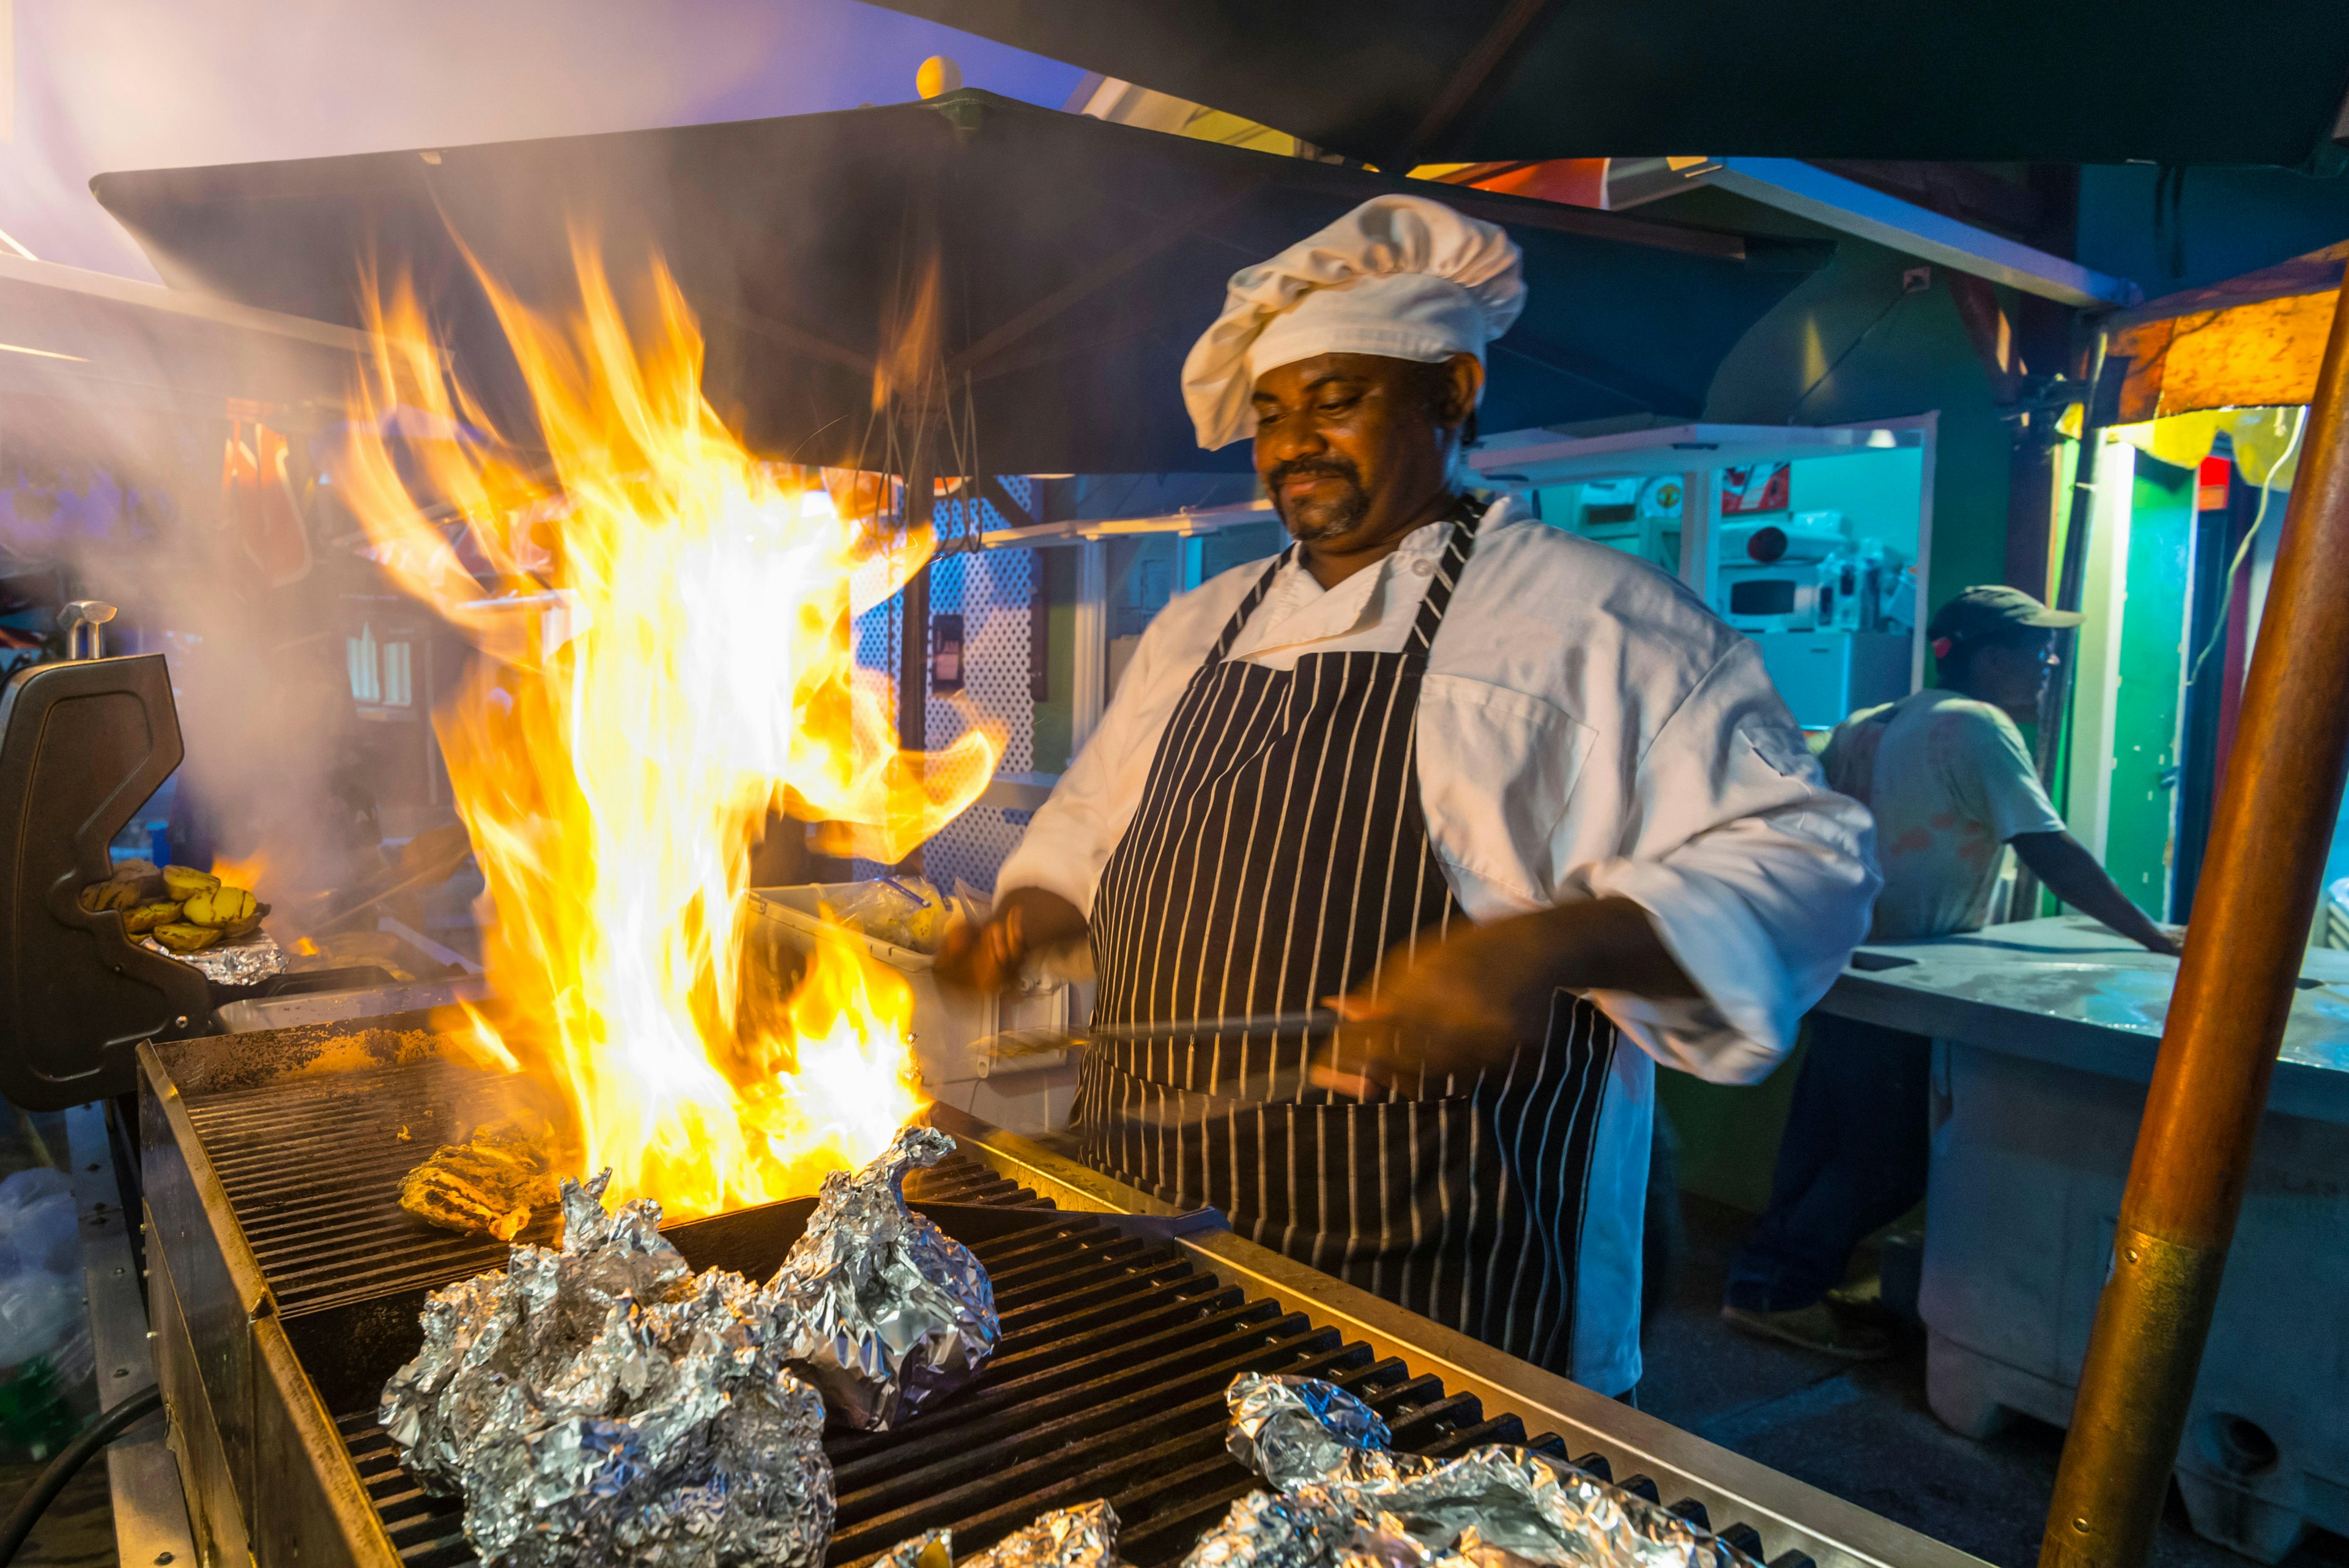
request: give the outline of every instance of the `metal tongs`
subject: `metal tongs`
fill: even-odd
[[[1008,1031],[982,1039],[977,1045],[999,1059],[1041,1056],[1096,1044],[1148,1043],[1219,1035],[1262,1035],[1290,1033],[1324,1033],[1334,1032],[1343,1021],[1333,1009],[1318,1009],[1302,1012],[1194,1019],[1151,1024],[1058,1027]]]

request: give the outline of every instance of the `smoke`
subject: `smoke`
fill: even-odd
[[[354,698],[351,640],[374,616],[380,635],[401,609],[372,565],[336,541],[338,512],[310,461],[311,440],[326,421],[314,406],[277,423],[26,394],[0,392],[0,563],[16,623],[38,637],[60,601],[95,597],[120,609],[106,630],[108,652],[166,655],[186,757],[170,792],[172,858],[203,867],[215,857],[267,861],[259,890],[297,921],[303,893],[340,887],[379,866],[380,804],[428,775],[422,752],[424,681],[414,680],[409,715],[378,703],[385,722],[366,722]],[[135,385],[185,368],[150,344],[142,358],[130,333],[110,338],[106,369]],[[160,820],[161,797],[131,820]]]

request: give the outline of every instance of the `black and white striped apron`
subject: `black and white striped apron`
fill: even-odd
[[[1473,1077],[1431,1079],[1367,1102],[1311,1086],[1306,1070],[1315,1044],[1300,1035],[1214,1035],[1088,1050],[1076,1113],[1084,1158],[1173,1202],[1222,1209],[1237,1232],[1539,1365],[1570,1374],[1586,1192],[1617,1030],[1588,1001],[1559,992],[1547,1036]],[[1294,548],[1268,566],[1185,689],[1161,739],[1136,815],[1106,865],[1091,919],[1099,1023],[1129,1025],[1309,1010],[1331,996],[1376,985],[1389,952],[1442,937],[1460,913],[1428,836],[1416,768],[1416,711],[1430,649],[1475,544],[1475,510],[1463,503],[1403,652],[1309,653],[1288,672],[1226,657]]]

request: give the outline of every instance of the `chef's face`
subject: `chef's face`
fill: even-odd
[[[1483,379],[1483,366],[1469,354],[1436,365],[1363,354],[1331,353],[1278,367],[1257,378],[1253,399],[1257,422],[1254,452],[1257,469],[1289,534],[1302,543],[1336,555],[1364,548],[1424,522],[1429,505],[1449,494],[1452,465]]]

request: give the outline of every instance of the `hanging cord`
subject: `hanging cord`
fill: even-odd
[[[2288,445],[2273,463],[2261,484],[2261,496],[2254,521],[2232,556],[2224,580],[2216,626],[2192,664],[2186,684],[2190,688],[2199,679],[2208,659],[2227,635],[2237,576],[2259,538],[2277,476],[2293,458],[2304,431],[2310,410],[2303,406]]]
[[[150,1387],[129,1398],[100,1417],[53,1459],[0,1523],[0,1568],[13,1562],[40,1518],[90,1457],[100,1450],[129,1427],[162,1407],[160,1387]]]

